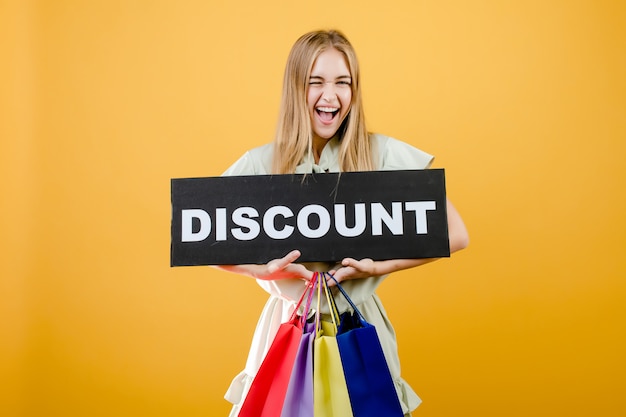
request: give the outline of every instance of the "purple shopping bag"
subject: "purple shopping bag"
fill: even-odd
[[[313,276],[310,288],[301,318],[303,331],[299,346],[294,363],[282,410],[281,417],[291,417],[295,416],[304,417],[313,417],[313,343],[316,334],[317,322],[307,323],[307,318],[311,309],[311,304],[316,287],[319,283],[318,279],[320,274],[316,272]]]
[[[282,411],[281,417],[313,417],[313,342],[315,338],[315,334],[316,322],[305,324],[304,330],[296,357]]]

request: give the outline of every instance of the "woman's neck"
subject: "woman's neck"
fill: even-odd
[[[329,141],[333,139],[332,138],[326,139],[320,137],[314,134],[313,139],[312,148],[312,152],[314,160],[314,163],[319,163],[320,158],[324,148]]]

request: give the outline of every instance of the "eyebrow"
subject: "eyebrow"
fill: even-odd
[[[324,77],[320,76],[312,75],[309,78],[309,80],[324,80]],[[351,76],[349,75],[343,75],[338,77],[334,80],[339,80],[346,79],[351,80]]]

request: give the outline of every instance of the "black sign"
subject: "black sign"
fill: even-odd
[[[303,254],[297,262],[325,261],[332,262],[348,257],[359,259],[370,258],[375,260],[444,257],[450,256],[448,238],[444,171],[440,169],[418,170],[307,174],[216,177],[177,179],[171,179],[172,218],[171,229],[171,266],[263,263],[282,257],[295,248]]]

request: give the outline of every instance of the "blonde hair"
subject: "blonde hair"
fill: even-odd
[[[300,37],[293,46],[289,55],[285,69],[279,117],[274,145],[272,170],[276,174],[292,174],[305,155],[312,150],[313,135],[310,117],[307,108],[307,91],[309,79],[314,62],[323,51],[333,48],[345,55],[352,80],[352,100],[350,110],[338,132],[340,141],[339,164],[341,171],[365,171],[374,169],[373,154],[368,133],[366,129],[361,95],[359,66],[354,49],[345,36],[338,30],[310,32]]]

